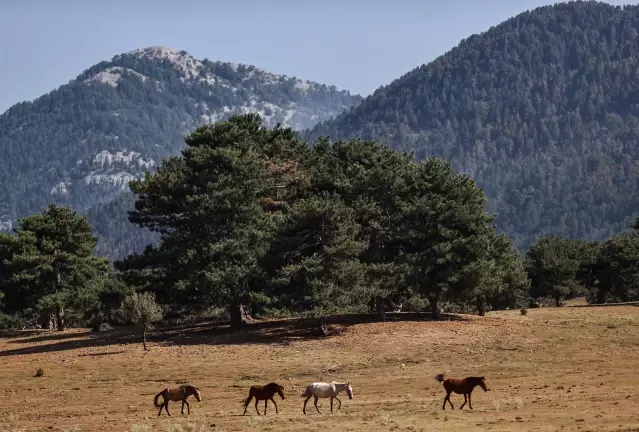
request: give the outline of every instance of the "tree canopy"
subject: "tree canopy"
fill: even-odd
[[[35,214],[20,220],[14,235],[0,234],[0,272],[6,312],[15,312],[33,309],[44,327],[62,329],[67,326],[66,310],[72,313],[94,312],[99,300],[98,295],[105,287],[105,281],[111,276],[107,260],[95,257],[92,252],[98,239],[93,235],[92,228],[85,217],[77,215],[71,208],[51,205],[41,213]]]
[[[170,305],[175,311],[214,307],[227,308],[233,326],[241,325],[241,305],[247,304],[258,310],[277,309],[316,314],[377,310],[383,312],[387,305],[415,295],[428,298],[435,312],[445,300],[457,300],[483,282],[483,266],[492,266],[498,275],[486,287],[480,303],[492,303],[507,282],[526,277],[511,261],[519,259],[506,237],[498,235],[484,207],[486,197],[470,178],[455,171],[448,163],[434,157],[417,163],[412,155],[401,153],[370,141],[357,140],[332,142],[325,140],[310,148],[297,139],[290,128],[263,129],[258,115],[232,116],[228,122],[198,128],[186,139],[187,147],[182,156],[166,159],[156,172],[130,184],[138,199],[129,220],[160,234],[161,243],[116,264],[128,282],[156,292],[160,301]],[[495,254],[485,255],[485,245],[494,241]],[[467,277],[461,285],[459,278],[460,271]],[[520,280],[514,287],[526,284]]]

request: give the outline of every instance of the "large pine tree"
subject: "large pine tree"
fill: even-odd
[[[14,235],[0,234],[0,254],[3,258],[0,271],[3,275],[3,288],[7,305],[11,311],[20,311],[35,307],[40,312],[43,326],[53,329],[63,330],[66,326],[65,308],[82,301],[85,292],[94,290],[108,273],[107,260],[94,257],[93,252],[97,240],[86,217],[78,215],[69,207],[60,207],[51,205],[41,213],[35,214],[20,220]]]
[[[176,157],[166,160],[155,174],[147,174],[146,178],[132,183],[131,188],[138,196],[135,211],[131,212],[130,221],[160,233],[162,237],[161,245],[150,247],[142,254],[136,254],[117,264],[126,274],[126,279],[133,283],[142,283],[148,288],[158,292],[158,298],[164,302],[171,302],[175,310],[179,306],[192,310],[216,306],[228,308],[233,328],[242,324],[242,304],[246,302],[252,287],[259,280],[261,272],[258,263],[268,246],[278,211],[273,205],[277,201],[284,174],[280,162],[287,162],[307,148],[296,139],[292,130],[279,127],[272,129],[263,129],[259,115],[234,116],[227,122],[200,127],[186,138],[187,147],[180,158]]]

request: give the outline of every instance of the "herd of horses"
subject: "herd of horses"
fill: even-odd
[[[306,414],[306,406],[311,397],[314,397],[314,405],[318,413],[322,414],[317,404],[319,398],[330,398],[330,408],[333,413],[333,399],[339,402],[338,411],[341,407],[342,401],[338,396],[340,392],[346,391],[349,399],[353,399],[353,390],[350,382],[340,383],[334,382],[314,382],[308,385],[300,396],[304,398],[303,413]],[[477,377],[455,378],[447,377],[443,374],[439,374],[434,378],[443,384],[443,388],[446,392],[442,409],[445,410],[447,401],[454,410],[450,397],[451,393],[464,394],[464,403],[460,406],[461,410],[467,403],[472,410],[471,394],[475,387],[479,386],[485,391],[490,391],[487,387],[483,376]],[[182,385],[176,388],[165,388],[153,398],[155,407],[159,408],[158,417],[162,414],[163,408],[170,417],[168,406],[169,401],[182,402],[182,409],[180,413],[184,414],[185,404],[190,415],[190,406],[187,400],[192,395],[201,403],[201,394],[199,388],[189,385]],[[246,414],[249,404],[254,397],[256,413],[261,416],[258,407],[258,403],[264,400],[264,415],[266,415],[268,401],[272,402],[276,410],[276,414],[280,414],[274,397],[277,393],[284,401],[284,387],[278,383],[272,382],[265,385],[254,385],[250,387],[248,397],[244,402],[244,415]],[[164,402],[159,403],[160,396]]]

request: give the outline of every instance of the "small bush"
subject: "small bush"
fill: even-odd
[[[520,311],[521,315],[527,315],[528,309],[526,308],[521,308]]]
[[[35,372],[34,377],[42,377],[44,374],[44,370],[42,368],[38,368],[36,371],[36,374]]]
[[[163,311],[160,305],[156,303],[156,298],[154,293],[150,292],[144,292],[140,293],[135,293],[125,298],[120,309],[123,317],[129,322],[133,323],[139,327],[142,332],[144,350],[147,351],[146,338],[147,331],[153,328],[153,324],[163,318]]]
[[[4,314],[5,313],[0,313],[0,330],[18,330],[22,329],[25,325],[25,320],[17,316]]]
[[[429,309],[429,304],[426,299],[419,295],[413,295],[406,300],[402,305],[402,311],[409,312],[422,312]]]
[[[104,316],[101,314],[95,314],[88,319],[87,322],[88,327],[94,332],[100,331],[100,327],[105,320]]]

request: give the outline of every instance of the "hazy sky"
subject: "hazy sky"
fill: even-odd
[[[177,0],[170,2],[166,0],[0,0],[0,113],[18,101],[31,100],[64,84],[95,63],[136,48],[159,45],[185,50],[195,57],[250,64],[275,72],[336,86],[365,96],[412,69],[437,57],[471,34],[484,31],[506,19],[526,10],[555,2],[539,0],[263,0]],[[610,0],[614,4],[637,4],[638,0]]]

